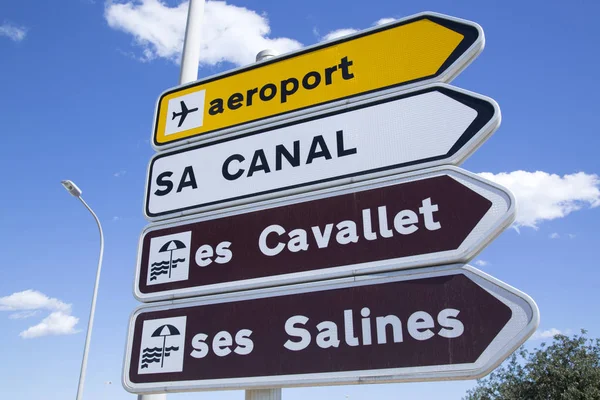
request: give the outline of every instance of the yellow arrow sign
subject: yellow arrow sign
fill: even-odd
[[[483,49],[484,39],[482,29],[475,23],[433,13],[424,13],[392,23],[311,47],[270,60],[228,72],[169,90],[162,94],[157,104],[153,140],[153,145],[157,150],[239,129],[242,124],[249,127],[265,119],[286,114],[319,105],[332,104],[340,100],[393,88],[414,86],[435,81],[449,82]]]

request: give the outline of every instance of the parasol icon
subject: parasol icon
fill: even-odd
[[[173,251],[186,248],[185,244],[182,242],[178,240],[173,240],[166,242],[159,250],[160,253],[166,252],[170,252],[169,267],[169,278],[171,278],[171,272],[173,265],[172,263],[173,259],[173,254],[172,256]]]
[[[159,327],[152,333],[151,337],[163,337],[163,342],[161,356],[161,368],[163,367],[165,355],[166,337],[180,335],[179,330],[175,326],[168,324]]]

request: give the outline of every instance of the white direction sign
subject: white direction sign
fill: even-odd
[[[157,220],[297,193],[443,164],[459,164],[488,138],[500,124],[500,111],[494,100],[444,84],[426,85],[410,92],[397,92],[377,98],[338,107],[313,115],[263,127],[259,130],[239,132],[235,135],[154,156],[150,163],[146,190],[145,213],[150,220]]]

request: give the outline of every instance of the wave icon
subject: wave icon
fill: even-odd
[[[171,354],[171,352],[178,351],[180,347],[176,346],[172,346],[170,347],[165,347],[164,350],[160,347],[148,348],[143,349],[142,356],[142,363],[141,368],[144,369],[149,367],[149,364],[156,363],[161,363],[164,357],[169,357]]]
[[[151,265],[150,271],[151,281],[156,280],[158,276],[165,274],[169,274],[170,276],[172,268],[177,268],[177,264],[186,260],[185,258],[179,258],[174,260],[168,261],[156,262]]]
[[[168,267],[169,265],[169,261],[164,261],[160,262],[156,262],[152,264],[151,265],[152,268],[165,267],[165,266]],[[185,258],[180,258],[178,259],[172,260],[171,262],[173,265],[177,263],[185,261]]]
[[[151,263],[151,267],[160,266],[160,267],[164,266],[168,266],[169,265],[169,261],[163,261],[161,262],[156,262],[152,264]]]

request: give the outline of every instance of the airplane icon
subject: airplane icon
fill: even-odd
[[[177,117],[181,117],[178,123],[178,127],[182,127],[181,126],[189,113],[193,112],[198,111],[198,108],[196,108],[188,109],[184,102],[185,101],[180,101],[180,103],[182,111],[178,113],[174,112],[173,111],[172,120],[173,120]]]

